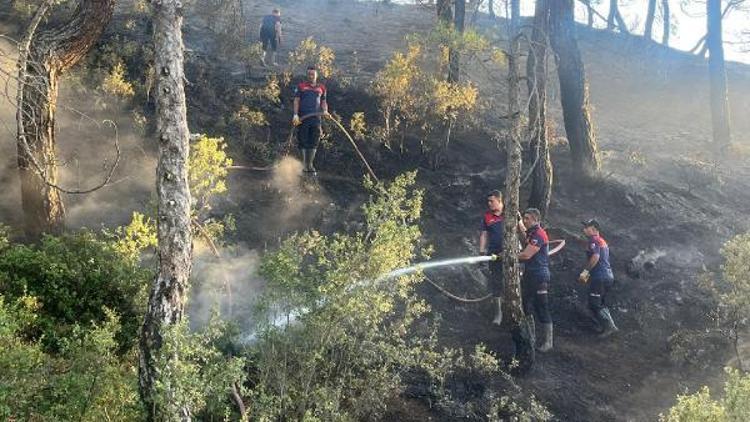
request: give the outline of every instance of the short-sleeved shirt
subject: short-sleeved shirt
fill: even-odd
[[[487,211],[483,217],[480,231],[487,232],[487,252],[494,254],[500,254],[503,250],[504,222],[503,215],[495,215],[492,211]]]
[[[305,81],[298,84],[295,88],[295,98],[299,98],[299,108],[298,113],[300,117],[321,112],[321,103],[326,101],[327,92],[325,86],[319,83],[313,86],[309,81]]]
[[[274,36],[278,34],[276,34],[276,24],[281,22],[280,16],[271,15],[267,15],[263,17],[261,27],[261,34],[264,35]]]
[[[599,235],[589,236],[586,254],[589,259],[594,255],[598,255],[599,259],[596,265],[590,271],[591,278],[613,278],[613,275],[610,262],[608,242]]]
[[[527,229],[526,234],[526,243],[538,247],[540,250],[525,262],[525,271],[528,273],[549,273],[549,239],[547,233],[540,225],[536,224]]]

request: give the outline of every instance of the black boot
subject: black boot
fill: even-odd
[[[316,155],[317,149],[318,148],[313,148],[308,150],[308,154],[309,160],[308,170],[311,174],[312,175],[316,175],[316,170],[314,166],[314,160]]]
[[[604,331],[598,336],[601,338],[606,338],[619,331],[614,322],[608,308],[601,308],[598,313],[598,316],[604,329]]]

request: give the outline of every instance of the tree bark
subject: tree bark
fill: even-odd
[[[520,0],[510,0],[510,10],[511,26],[514,27],[520,28],[520,16],[521,18],[520,9]]]
[[[159,158],[156,181],[157,193],[157,224],[159,264],[157,276],[152,287],[140,338],[139,383],[141,396],[147,411],[148,420],[178,419],[191,420],[190,411],[186,403],[175,404],[183,409],[180,415],[168,415],[163,400],[156,400],[156,386],[160,379],[160,374],[156,367],[163,341],[163,335],[166,329],[182,320],[188,291],[192,257],[191,198],[188,181],[189,135],[187,122],[184,83],[182,26],[183,2],[176,0],[152,0],[153,14],[155,68],[157,72],[156,91],[156,105]],[[175,355],[167,359],[178,359]]]
[[[494,9],[494,0],[489,0],[488,5],[488,12],[491,19],[496,19],[496,15]]]
[[[463,34],[465,25],[465,14],[466,0],[454,0],[453,29],[459,34]],[[460,52],[453,48],[451,48],[449,52],[449,61],[448,82],[458,82],[460,79]]]
[[[19,79],[23,85],[21,102],[17,144],[17,160],[21,185],[22,207],[24,212],[26,236],[31,239],[39,238],[42,233],[59,234],[64,228],[65,211],[60,192],[52,186],[58,182],[56,150],[55,119],[60,76],[83,58],[100,36],[111,18],[114,7],[114,0],[80,0],[71,20],[61,25],[43,30],[33,34],[29,47],[25,68],[20,71]],[[35,161],[40,168],[33,166]]]
[[[580,0],[583,2],[587,9],[587,26],[592,29],[594,22],[594,10],[591,4],[591,0]]]
[[[645,23],[644,36],[647,40],[652,40],[653,26],[656,10],[656,0],[648,0],[648,6],[646,19]]]
[[[669,0],[662,0],[661,4],[662,12],[662,44],[668,47],[669,45],[671,30],[671,13],[670,9]]]
[[[543,216],[548,212],[552,192],[553,170],[550,155],[548,134],[547,109],[547,75],[548,37],[550,26],[548,0],[536,0],[536,6],[529,53],[527,64],[527,85],[530,97],[529,106],[528,128],[530,137],[529,155],[527,161],[533,164],[533,173],[531,193],[529,199],[529,206],[539,209]]]
[[[561,101],[565,128],[574,166],[582,176],[590,178],[596,175],[601,167],[597,154],[597,145],[590,114],[589,95],[584,66],[578,46],[575,34],[575,28],[573,0],[559,0],[550,3],[550,38],[557,62]]]
[[[713,140],[721,157],[725,154],[731,142],[730,119],[730,113],[728,97],[727,80],[723,48],[721,0],[707,0],[707,36],[706,43],[709,53],[709,70]]]
[[[612,30],[616,27],[618,27],[622,33],[629,33],[627,26],[619,10],[618,4],[618,0],[610,0],[610,6],[609,13],[607,21],[607,29]]]
[[[516,225],[519,208],[519,195],[522,159],[521,142],[521,127],[519,95],[519,40],[517,36],[520,28],[516,25],[511,25],[508,64],[509,69],[508,78],[508,86],[510,126],[506,144],[507,162],[505,185],[506,198],[504,213],[504,235],[503,268],[506,285],[504,292],[505,307],[511,327],[511,333],[515,348],[515,357],[519,364],[517,371],[523,373],[531,369],[535,359],[534,345],[535,341],[527,319],[524,315],[521,296],[519,263],[517,257],[517,247],[518,241]]]

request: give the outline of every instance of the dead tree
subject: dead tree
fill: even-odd
[[[607,20],[607,29],[612,31],[615,27],[619,28],[620,32],[627,34],[629,31],[625,22],[619,10],[618,0],[610,0],[610,5],[609,12]]]
[[[530,141],[528,157],[527,161],[532,163],[532,182],[529,206],[539,209],[544,216],[548,212],[552,192],[553,170],[550,154],[547,115],[547,77],[548,37],[550,26],[548,0],[536,0],[536,6],[531,39],[529,43],[529,53],[527,61],[527,84],[529,95],[529,106],[528,129]]]
[[[588,88],[584,66],[578,46],[575,34],[574,9],[573,0],[550,1],[550,41],[556,57],[561,101],[563,112],[564,124],[574,166],[582,176],[591,178],[596,175],[601,167],[597,153],[598,149],[591,118]]]
[[[183,410],[180,415],[167,415],[162,400],[156,400],[157,384],[160,380],[160,374],[156,366],[163,342],[165,330],[182,320],[185,309],[192,260],[191,196],[188,183],[189,134],[187,122],[184,83],[182,26],[183,2],[176,0],[152,0],[153,11],[154,65],[157,75],[155,95],[156,99],[157,130],[159,153],[156,182],[157,194],[158,273],[150,292],[148,307],[145,315],[140,339],[139,378],[140,395],[147,411],[148,420],[176,419],[191,420],[190,410],[185,403],[179,403]],[[175,355],[166,359],[178,359]]]
[[[648,0],[648,5],[646,19],[645,23],[644,36],[647,40],[652,40],[653,26],[655,18],[656,10],[656,0]]]
[[[587,26],[592,29],[594,22],[594,10],[590,0],[581,0],[581,1],[585,6],[587,10]]]
[[[458,35],[462,35],[464,33],[466,8],[466,0],[454,0],[453,20],[452,25],[453,29]],[[458,82],[460,78],[460,52],[451,46],[449,53],[449,59],[448,82]]]
[[[510,125],[506,145],[507,161],[505,185],[506,199],[504,214],[504,245],[508,245],[503,252],[503,268],[506,285],[504,296],[508,317],[511,327],[511,333],[515,348],[515,357],[519,364],[518,371],[522,373],[530,370],[534,363],[535,357],[534,345],[535,339],[528,320],[523,311],[520,282],[520,273],[516,247],[511,246],[518,244],[516,224],[519,210],[519,196],[522,160],[521,135],[521,123],[519,93],[520,85],[519,62],[519,27],[511,24],[508,55],[508,90]]]
[[[662,44],[668,47],[670,38],[671,30],[671,13],[670,9],[669,0],[662,0],[661,4],[662,24]]]
[[[722,24],[723,13],[721,7],[721,0],[707,0],[707,32],[706,45],[709,51],[709,71],[713,140],[721,156],[725,153],[731,142],[730,119],[730,113],[728,97],[727,80],[723,47]]]
[[[43,233],[60,233],[64,227],[65,210],[57,184],[58,179],[56,149],[55,122],[60,76],[81,60],[99,38],[112,16],[115,0],[80,0],[70,20],[63,24],[35,32],[35,25],[29,28],[28,46],[22,46],[19,74],[19,95],[17,107],[18,134],[17,139],[17,160],[21,185],[22,207],[24,212],[26,236],[30,238],[37,238]]]

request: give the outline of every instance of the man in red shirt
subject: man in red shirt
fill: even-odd
[[[298,146],[302,153],[304,168],[304,172],[313,175],[317,174],[313,164],[318,144],[321,134],[321,114],[328,117],[327,91],[325,86],[317,81],[318,74],[315,66],[307,66],[307,80],[300,83],[296,86],[293,107],[294,114],[292,122],[297,128]]]

